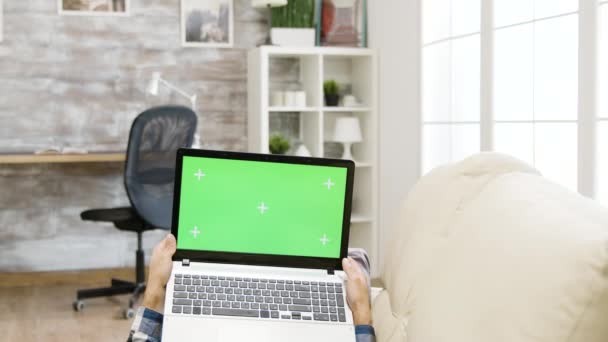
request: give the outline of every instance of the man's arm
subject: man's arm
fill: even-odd
[[[160,342],[162,334],[162,327],[163,315],[158,312],[147,308],[142,305],[139,309],[132,325],[130,333],[127,342]]]
[[[174,236],[170,234],[156,246],[153,251],[150,262],[148,280],[142,305],[139,309],[132,325],[129,337],[127,342],[160,342],[162,334],[162,328],[163,316],[162,314],[165,295],[165,287],[170,277],[172,268],[172,257],[176,250],[176,241]]]
[[[346,288],[347,300],[353,314],[353,319],[355,326],[356,342],[375,342],[375,332],[372,323],[371,303],[368,285],[368,275],[362,271],[361,266],[350,256],[342,260],[342,265],[347,277],[346,282]]]

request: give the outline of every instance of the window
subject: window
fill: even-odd
[[[598,84],[599,88],[598,97],[598,116],[597,139],[597,151],[598,159],[597,178],[598,182],[597,195],[598,199],[604,204],[608,205],[608,1],[604,1],[600,4],[599,19],[600,26],[599,37],[599,77]]]
[[[513,155],[534,165],[547,177],[572,189],[577,190],[577,158],[578,62],[578,4],[576,0],[494,0],[494,44],[493,83],[494,149]]]
[[[423,40],[423,144],[423,168],[425,172],[440,164],[462,158],[479,150],[480,110],[480,0],[432,0],[424,2],[423,11],[424,15]]]
[[[579,183],[579,179],[598,178],[599,184],[592,184],[599,198],[608,203],[608,0],[511,0],[481,0],[477,1],[423,0],[422,87],[422,172],[426,173],[438,164],[456,160],[482,150],[494,150],[511,154],[535,166],[548,178],[573,190],[584,188]],[[583,120],[591,123],[590,99],[579,97],[579,91],[598,92],[599,97],[597,135],[578,130],[594,129],[593,125],[582,125]],[[592,136],[596,137],[597,160],[579,155],[579,146],[585,149]],[[599,77],[597,87],[585,84],[579,88],[579,72],[581,79]],[[600,53],[598,71],[591,57],[597,43]],[[590,43],[586,37],[590,30],[599,32],[599,39]],[[590,16],[598,14],[599,29],[588,24]],[[467,30],[457,29],[455,23],[462,23],[466,13]],[[458,82],[455,75],[459,75],[466,83]],[[581,6],[586,6],[586,11],[578,11]],[[584,190],[585,194],[593,195],[592,191]]]

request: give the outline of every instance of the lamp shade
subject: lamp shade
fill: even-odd
[[[336,119],[334,135],[334,142],[351,143],[362,142],[362,136],[359,119],[355,117],[342,117]]]
[[[159,85],[161,78],[161,73],[159,72],[154,72],[152,76],[152,78],[148,84],[146,91],[150,94],[156,96],[158,95],[159,91]]]
[[[251,5],[255,8],[279,7],[287,5],[288,1],[289,0],[252,0]]]

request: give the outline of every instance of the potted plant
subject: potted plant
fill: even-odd
[[[315,0],[290,0],[286,6],[272,8],[271,35],[272,44],[280,46],[297,46],[314,47],[316,42],[316,36],[314,20],[315,4]]]
[[[280,134],[274,134],[270,137],[269,144],[269,149],[272,154],[277,154],[282,155],[286,153],[289,149],[290,145],[289,141]]]
[[[336,81],[334,80],[328,80],[324,82],[324,94],[326,106],[337,106],[339,102],[339,87]]]

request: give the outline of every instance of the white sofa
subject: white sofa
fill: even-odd
[[[458,163],[440,167],[421,179],[411,192],[401,208],[401,216],[389,239],[392,244],[385,250],[386,262],[381,274],[385,289],[373,301],[374,323],[379,341],[442,342],[608,342],[608,211],[598,204],[545,179],[533,168],[515,159],[499,154],[479,154]]]

